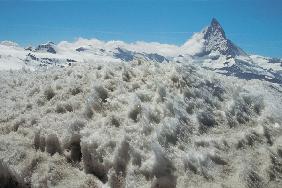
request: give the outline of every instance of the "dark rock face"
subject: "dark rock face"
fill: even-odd
[[[162,62],[166,61],[167,63],[169,60],[163,56],[162,56],[158,54],[154,53],[155,54],[147,54],[147,57],[151,60],[162,63]]]
[[[78,52],[82,52],[87,50],[87,49],[83,47],[80,47],[75,50]]]
[[[226,36],[224,31],[219,22],[214,18],[213,18],[210,25],[207,30],[205,34],[204,38],[207,39],[211,38],[212,34],[214,36],[217,36],[219,38],[226,39]]]
[[[159,62],[157,63],[169,62],[169,60],[163,56],[156,53],[149,53],[151,54],[144,53],[140,53],[127,50],[123,49],[119,47],[115,49],[118,51],[114,53],[114,57],[122,60],[128,62],[133,61],[135,59],[142,59],[152,61]]]
[[[205,44],[205,48],[206,54],[217,51],[218,52],[223,55],[234,57],[238,55],[242,55],[246,56],[247,54],[241,49],[235,45],[229,40],[227,39],[224,31],[222,27],[218,21],[214,18],[213,17],[211,24],[206,30],[204,34]]]
[[[30,45],[29,47],[25,48],[26,51],[33,51],[33,49]]]
[[[75,60],[71,59],[67,59],[67,62],[78,62]]]
[[[130,51],[123,49],[122,49],[120,47],[116,48],[117,52],[115,54],[114,52],[114,57],[122,60],[125,61],[129,62],[130,61],[134,60],[134,53]]]
[[[52,42],[48,42],[50,43],[38,45],[35,50],[36,51],[44,51],[54,54],[56,54],[56,50],[54,48],[54,43]]]
[[[235,64],[229,67],[226,67],[219,69],[227,72],[222,74],[229,76],[231,75],[242,79],[249,80],[250,80],[254,79],[263,80],[274,83],[282,84],[282,76],[277,73],[269,71],[268,71],[264,74],[253,71],[249,71],[244,69],[247,68],[251,70],[252,70],[252,68],[247,62],[244,62],[240,60],[235,60],[236,62]],[[267,77],[267,73],[269,73],[273,76],[272,77],[271,79],[268,75]],[[253,68],[254,70],[255,68],[255,67]]]
[[[282,67],[282,59],[276,58],[271,58],[269,61],[269,63],[280,63]]]
[[[60,63],[60,60],[55,58],[42,57],[40,58],[35,55],[36,54],[29,53],[28,55],[27,53],[25,60],[24,58],[24,62],[37,61],[40,66],[55,65]],[[66,62],[69,63],[71,62],[72,63],[77,61],[71,59],[67,59]]]
[[[30,58],[31,60],[38,61],[39,59],[34,55],[30,53],[27,55],[27,58]]]

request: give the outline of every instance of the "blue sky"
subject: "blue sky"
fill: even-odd
[[[24,46],[29,45],[35,45],[43,42],[50,41],[58,42],[64,40],[72,41],[79,37],[88,38],[97,38],[103,40],[123,40],[129,42],[138,41],[154,41],[163,43],[176,44],[181,45],[195,32],[199,31],[204,27],[208,25],[213,17],[217,18],[222,25],[228,37],[236,44],[248,52],[269,56],[278,57],[282,57],[282,0],[91,0],[0,0],[0,40],[12,40]]]

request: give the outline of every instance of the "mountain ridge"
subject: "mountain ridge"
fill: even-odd
[[[10,68],[23,67],[21,66],[32,67],[46,67],[54,65],[59,66],[67,66],[74,62],[97,61],[123,61],[128,62],[140,60],[147,61],[151,61],[159,63],[165,63],[173,61],[184,63],[195,63],[205,68],[210,69],[222,74],[237,76],[241,74],[240,78],[246,79],[253,78],[260,78],[260,80],[274,81],[281,84],[282,82],[282,60],[257,56],[253,56],[249,55],[227,38],[225,31],[217,19],[213,18],[209,26],[205,28],[201,31],[195,34],[181,46],[162,44],[153,42],[149,43],[143,42],[127,43],[120,41],[110,41],[106,42],[95,39],[88,40],[81,38],[72,43],[64,41],[57,44],[50,42],[33,47],[29,47],[25,49],[15,43],[6,41],[1,42],[0,52],[2,63],[0,63],[0,69],[4,67],[6,69],[13,64]],[[242,75],[247,75],[245,78]]]
[[[213,51],[218,51],[223,55],[228,55],[232,57],[239,56],[237,55],[242,55],[246,56],[248,54],[239,48],[235,45],[228,39],[227,38],[225,32],[219,22],[214,18],[213,18],[210,25],[206,30],[204,35],[204,39],[205,39],[207,43],[206,46],[206,51],[210,53]]]

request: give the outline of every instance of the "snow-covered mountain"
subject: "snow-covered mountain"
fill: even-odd
[[[199,56],[204,55],[214,54],[221,55],[225,55],[231,58],[231,57],[242,56],[247,56],[247,54],[228,39],[227,39],[224,31],[222,27],[219,23],[214,17],[211,22],[211,25],[202,31],[202,35],[203,39],[202,40],[204,41],[202,51],[199,55]]]
[[[18,187],[89,188],[149,188],[199,188],[216,187],[245,188],[262,187],[277,188],[282,186],[282,89],[272,84],[255,80],[244,80],[219,74],[190,64],[178,63],[155,63],[150,61],[132,62],[133,63],[115,62],[100,62],[78,63],[66,68],[51,67],[44,71],[19,70],[15,71],[0,71],[0,187]]]
[[[50,42],[39,45],[35,48],[29,47],[25,49],[12,42],[5,41],[0,43],[0,69],[18,69],[25,67],[34,69],[39,68],[53,66],[68,66],[74,63],[82,63],[88,61],[105,61],[130,62],[139,60],[156,62],[161,63],[173,62],[194,63],[207,69],[213,70],[221,74],[232,75],[244,79],[257,79],[264,80],[276,83],[282,83],[282,60],[254,55],[249,55],[240,48],[235,45],[232,41],[228,39],[221,25],[216,19],[212,19],[211,24],[200,32],[196,33],[185,43],[181,46],[171,45],[167,44],[139,42],[131,43],[127,43],[120,41],[112,41],[106,42],[95,39],[89,40],[81,38],[72,43],[64,41],[57,44]]]
[[[262,57],[262,56],[249,55],[227,38],[225,33],[222,27],[216,19],[213,19],[209,27],[206,28],[199,33],[197,33],[191,38],[193,39],[188,40],[184,46],[188,46],[194,43],[195,39],[201,44],[196,54],[192,54],[192,62],[199,63],[202,67],[214,70],[219,73],[227,75],[232,75],[244,79],[256,79],[265,80],[276,83],[282,83],[282,71],[281,60],[279,59]]]

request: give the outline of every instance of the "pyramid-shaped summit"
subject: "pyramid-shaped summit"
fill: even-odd
[[[205,37],[205,39],[209,38],[211,35],[215,35],[221,38],[226,39],[225,33],[219,22],[214,18],[213,18],[209,27],[208,27],[204,37]]]
[[[228,56],[233,57],[241,55],[246,56],[247,54],[241,49],[234,44],[228,39],[227,39],[224,31],[217,19],[213,18],[210,25],[203,31],[204,41],[204,49],[206,54],[215,53],[217,53]]]

